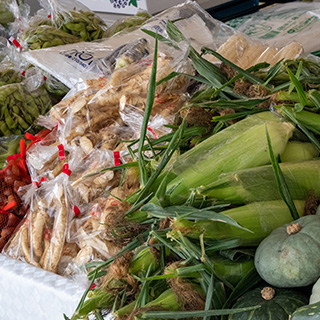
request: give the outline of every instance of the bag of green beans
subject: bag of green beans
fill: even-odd
[[[89,9],[82,4],[76,1],[52,0],[43,0],[41,4],[51,12],[49,12],[54,26],[64,32],[80,39],[80,41],[92,41],[101,39],[103,35],[107,28],[107,26],[102,19]]]
[[[0,24],[5,27],[8,27],[8,23],[13,22],[14,20],[14,16],[12,12],[11,12],[9,8],[9,4],[10,2],[6,0],[1,0],[0,3]]]
[[[0,87],[0,136],[5,136],[13,134],[20,134],[28,130],[32,132],[37,131],[38,127],[34,126],[34,121],[41,115],[45,114],[51,108],[52,104],[50,97],[46,90],[42,87],[39,87],[33,90],[27,90],[28,86],[23,82],[21,83],[16,83],[10,84]]]
[[[27,47],[32,50],[52,47],[67,44],[76,43],[81,41],[81,39],[73,35],[60,30],[53,26],[47,25],[42,25],[33,27],[27,29],[23,36],[24,41]]]

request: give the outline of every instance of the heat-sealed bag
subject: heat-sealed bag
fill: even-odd
[[[83,268],[84,265],[92,261],[105,260],[116,254],[122,248],[115,244],[100,237],[101,233],[99,229],[100,220],[102,213],[106,206],[108,201],[108,197],[99,197],[85,207],[83,211],[84,213],[73,219],[70,224],[68,241],[77,245],[80,248],[77,254],[69,263],[69,264],[65,270],[66,275],[70,275],[76,272],[79,268]]]
[[[148,19],[150,18],[150,16],[146,11],[142,11],[135,14],[137,15],[127,17],[123,19],[119,19],[116,21],[105,31],[103,36],[104,38],[109,37],[120,32],[129,32],[135,29],[141,25]]]
[[[301,56],[304,52],[302,45],[296,41],[291,42],[283,47],[276,47],[270,46],[260,41],[254,41],[245,35],[240,33],[232,36],[218,48],[217,52],[230,61],[242,68],[246,69],[259,63],[266,62],[272,66],[281,60],[288,60],[295,59]],[[205,55],[205,58],[211,62],[221,62],[218,59],[210,55]]]
[[[122,184],[109,190],[106,194],[101,195],[90,203],[81,207],[81,214],[72,220],[68,233],[68,242],[76,242],[80,249],[77,255],[72,261],[67,270],[69,274],[73,272],[78,268],[89,262],[97,260],[104,260],[109,258],[118,253],[127,241],[126,236],[143,229],[144,227],[136,223],[126,221],[124,215],[131,206],[124,199],[139,189],[139,177],[137,168],[130,168],[127,173]],[[124,221],[127,228],[123,228]]]
[[[3,112],[0,118],[0,127],[1,135],[20,134],[30,129],[34,122],[40,114],[44,114],[49,111],[52,105],[51,100],[46,90],[40,87],[29,90],[26,83],[13,83],[0,87],[0,105]]]
[[[51,18],[54,26],[59,29],[66,33],[70,34],[79,38],[83,41],[91,41],[101,39],[105,30],[107,29],[107,26],[102,19],[89,9],[85,6],[77,1],[49,0],[42,0],[42,4],[50,13]]]
[[[45,181],[38,187],[34,183],[24,196],[25,202],[31,204],[27,215],[4,250],[4,253],[13,258],[21,260],[33,265],[55,273],[58,273],[60,259],[64,248],[68,224],[74,215],[71,198],[68,185],[68,173],[61,175],[56,179],[49,182]]]
[[[269,46],[280,47],[286,46],[288,42],[297,41],[303,46],[305,52],[308,53],[316,52],[320,50],[319,43],[313,40],[317,37],[320,24],[319,14],[320,12],[320,6],[319,2],[291,2],[287,3],[279,4],[262,9],[255,13],[234,19],[227,22],[227,24],[233,27],[237,30],[246,34],[254,39],[261,41]]]

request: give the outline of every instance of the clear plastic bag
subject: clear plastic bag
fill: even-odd
[[[45,7],[50,8],[50,12],[53,23],[57,28],[66,33],[74,36],[81,39],[83,41],[91,41],[101,39],[105,30],[107,29],[107,26],[102,19],[86,7],[80,3],[76,1],[48,0],[46,1],[42,1],[42,3]]]
[[[123,231],[124,214],[131,207],[128,203],[124,201],[126,197],[130,195],[139,188],[139,180],[136,168],[130,168],[121,187],[112,188],[107,194],[102,195],[81,209],[82,214],[73,219],[70,225],[68,242],[76,242],[80,250],[77,256],[72,261],[67,269],[69,274],[73,272],[78,268],[91,261],[102,260],[108,259],[120,251],[126,242],[126,234],[130,235],[144,228],[138,224],[126,222],[126,227]],[[118,231],[120,236],[117,236]]]
[[[95,174],[104,169],[109,168],[114,166],[114,157],[112,151],[107,151],[93,150],[87,158],[86,156],[84,163],[82,162],[81,166],[81,170],[78,169],[78,173],[75,169],[71,177],[70,177],[72,181],[71,185],[79,200],[80,205],[84,203],[88,203],[91,202],[103,193],[112,188],[119,185],[120,181],[121,175],[119,171],[110,171],[108,170],[99,174]]]
[[[273,47],[266,45],[262,42],[258,41],[253,41],[243,34],[238,33],[232,36],[218,48],[217,52],[221,54],[225,58],[242,68],[246,69],[258,63],[267,62],[272,66],[282,59],[287,60],[297,58],[302,55],[304,51],[302,46],[296,41],[290,43],[284,47],[280,48]],[[205,58],[212,62],[221,62],[218,59],[210,55],[206,55]]]
[[[42,49],[52,47],[81,42],[81,39],[73,35],[56,28],[55,26],[47,25],[39,25],[41,26],[36,26],[28,28],[23,34],[22,39],[23,37],[23,42],[28,49],[33,50]]]
[[[149,55],[149,50],[150,44],[145,38],[141,38],[129,43],[120,46],[107,56],[100,58],[96,59],[93,68],[98,68],[100,72],[106,76],[111,75],[113,71],[127,66],[130,64],[138,61]]]
[[[46,90],[40,87],[34,88],[30,88],[30,85],[33,79],[28,79],[22,83],[18,83],[10,84],[0,87],[0,105],[3,112],[0,119],[0,127],[1,135],[20,134],[28,130],[32,129],[31,127],[39,115],[47,113],[50,109],[52,105],[51,100]]]
[[[237,31],[245,33],[253,39],[261,41],[271,46],[282,47],[293,41],[299,42],[303,47],[306,53],[316,53],[320,48],[319,43],[313,40],[316,38],[319,32],[320,21],[319,17],[320,11],[320,6],[319,2],[315,1],[313,2],[290,2],[269,6],[255,13],[251,14],[228,21],[227,24],[235,28]]]
[[[25,196],[26,203],[30,203],[30,207],[27,217],[24,219],[14,235],[4,249],[4,253],[12,257],[52,272],[58,273],[60,260],[65,244],[68,225],[75,214],[72,209],[71,195],[69,191],[67,175],[60,175],[57,179],[47,182],[43,182],[38,189],[36,185],[31,186]]]
[[[107,203],[107,197],[99,197],[86,206],[85,214],[82,215],[76,218],[71,222],[69,231],[70,235],[69,241],[77,243],[80,249],[77,256],[72,262],[74,264],[79,267],[91,261],[101,259],[107,259],[116,254],[119,249],[119,247],[112,245],[112,243],[100,237],[100,231],[98,230],[100,222],[101,215]]]
[[[148,19],[150,18],[150,16],[146,11],[142,11],[135,14],[137,15],[132,16],[122,19],[120,19],[114,22],[104,33],[103,37],[105,38],[110,37],[120,32],[129,32],[135,29],[141,25]]]
[[[0,246],[0,252],[14,231],[17,226],[26,214],[27,207],[20,198],[19,191],[20,188],[30,184],[31,180],[26,168],[25,159],[25,145],[24,140],[20,140],[20,152],[14,159],[9,161],[8,165],[4,169],[0,170]]]

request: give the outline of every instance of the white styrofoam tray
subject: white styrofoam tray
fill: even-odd
[[[13,259],[0,253],[0,320],[8,319],[13,320],[64,320],[63,313],[70,317],[75,310],[86,287],[85,283],[80,284],[72,280],[44,270],[35,267],[23,262]]]

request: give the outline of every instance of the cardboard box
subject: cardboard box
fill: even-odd
[[[147,11],[151,14],[156,13],[173,6],[177,4],[185,2],[184,0],[78,0],[81,2],[93,11],[114,13],[121,14],[128,14],[132,15],[136,14],[139,10],[143,10]]]

